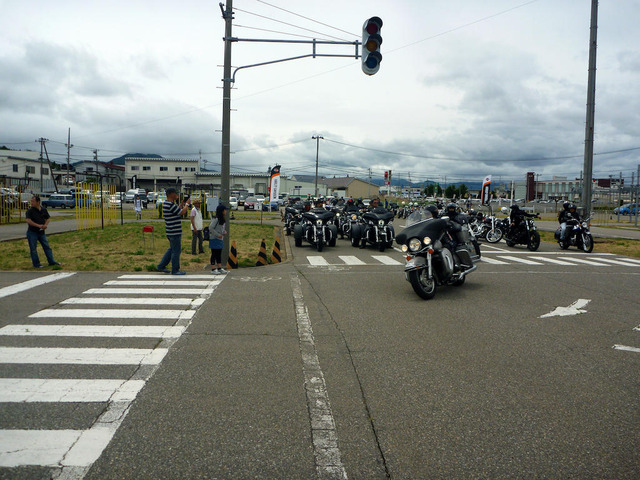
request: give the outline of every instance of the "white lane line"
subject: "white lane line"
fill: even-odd
[[[355,256],[339,256],[339,257],[345,264],[350,265],[366,265],[366,263]]]
[[[508,264],[508,262],[506,262],[492,258],[486,256],[482,256],[481,259],[481,261],[491,264]]]
[[[385,265],[402,265],[402,263],[386,255],[371,255],[374,259]]]
[[[529,265],[542,265],[542,263],[529,260],[512,256],[500,255],[497,256],[500,258],[510,260],[514,262],[521,263]]]
[[[199,289],[173,289],[151,288],[92,288],[81,293],[91,295],[101,294],[132,295],[191,295],[193,296],[208,295],[212,294],[215,288]]]
[[[547,262],[560,265],[569,265],[576,266],[576,264],[561,260],[560,260],[553,258],[549,258],[541,256],[532,256],[528,258],[530,258],[540,260],[544,262]]]
[[[44,402],[96,402],[119,401],[133,401],[144,385],[144,380],[92,379],[40,379],[18,378],[0,378],[0,402],[13,403]]]
[[[100,325],[96,326],[84,325],[17,325],[8,325],[0,329],[0,336],[32,336],[75,337],[102,337],[125,338],[179,338],[187,327],[179,326],[164,327],[162,326],[114,326]]]
[[[118,297],[114,298],[96,297],[73,297],[60,302],[62,304],[95,304],[120,305],[124,304],[129,305],[154,305],[191,306],[193,301],[194,300],[187,298],[151,298],[147,297],[143,298],[130,298]]]
[[[612,260],[614,259],[602,258],[601,257],[600,261],[613,264],[631,267],[640,267],[640,264],[630,263],[626,261],[619,261],[622,259]]]
[[[307,256],[307,259],[311,265],[320,266],[327,266],[329,265],[328,261],[321,256]]]
[[[69,449],[77,442],[82,432],[78,430],[0,430],[0,467],[13,467],[31,465],[58,467],[60,462]]]
[[[628,351],[638,353],[640,353],[640,348],[635,347],[631,347],[622,345],[614,345],[614,347],[612,348],[619,350]]]
[[[305,382],[305,390],[311,426],[312,438],[317,476],[320,480],[328,479],[347,479],[347,475],[341,460],[336,427],[330,404],[324,376],[320,366],[311,323],[308,311],[304,301],[300,280],[298,276],[294,274],[291,279],[299,339]]]
[[[34,348],[0,347],[0,364],[70,364],[93,365],[155,365],[160,363],[169,350],[164,348],[150,349],[120,348]]]
[[[188,286],[202,286],[200,287],[211,286],[213,282],[210,280],[150,280],[146,281],[140,280],[112,280],[104,283],[104,285],[136,286],[142,287],[159,286],[171,286],[175,287]]]
[[[195,313],[193,310],[133,310],[111,309],[67,309],[60,308],[56,309],[45,309],[30,315],[29,318],[115,318],[138,319],[171,319],[176,320],[192,318]]]
[[[212,278],[212,274],[197,274],[193,275],[189,274],[185,276],[179,277],[172,276],[165,274],[126,274],[118,276],[118,279],[126,279],[130,280],[139,279],[159,279],[176,281],[177,282],[183,279],[186,280],[198,280],[207,279],[214,282],[219,283],[223,280],[220,279]]]
[[[605,267],[609,266],[609,265],[594,261],[581,258],[577,258],[576,256],[568,256],[564,257],[560,257],[561,259],[569,261],[574,262],[590,265],[594,266]],[[602,259],[597,259],[600,260]]]
[[[41,277],[6,287],[0,289],[0,298],[15,294],[41,285],[55,281],[75,275],[75,272],[62,272]]]

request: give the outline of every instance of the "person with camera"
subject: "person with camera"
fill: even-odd
[[[188,195],[179,207],[175,202],[178,198],[178,194],[175,188],[171,187],[166,189],[166,201],[163,202],[162,207],[163,217],[165,221],[166,229],[166,235],[169,242],[169,247],[157,267],[157,270],[164,273],[170,273],[173,275],[185,275],[185,272],[180,270],[181,239],[182,239],[182,224],[181,217],[190,209],[192,204],[188,203]],[[166,268],[171,262],[171,272]]]

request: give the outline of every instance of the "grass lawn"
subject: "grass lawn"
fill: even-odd
[[[108,226],[103,229],[96,229],[63,233],[47,236],[56,260],[62,263],[62,267],[45,267],[45,269],[80,271],[124,271],[129,272],[154,271],[168,246],[164,222],[153,222],[155,229],[153,247],[150,233],[145,233],[143,242],[141,223],[130,223]],[[267,247],[267,257],[270,259],[276,233],[273,225],[263,225],[251,223],[231,223],[231,241],[236,240],[239,266],[254,266],[259,252],[261,239],[265,238]],[[33,270],[26,239],[2,242],[0,250],[0,270]],[[191,255],[191,234],[188,221],[183,221],[181,269],[187,272],[202,272],[209,267],[210,251],[205,241],[205,254]],[[37,248],[42,263],[46,266],[46,259],[40,246]],[[279,240],[282,247],[283,238]]]
[[[640,258],[640,241],[625,239],[614,239],[596,238],[594,241],[594,247],[593,252],[598,253],[609,253],[627,256]],[[554,232],[539,231],[542,241],[557,244],[557,243],[554,237]],[[568,251],[576,251],[575,247],[571,247]]]

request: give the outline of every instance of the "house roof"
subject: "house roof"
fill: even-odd
[[[354,180],[358,180],[366,184],[370,184],[371,185],[379,188],[379,185],[374,184],[365,180],[360,179],[355,177],[336,177],[332,178],[323,178],[322,183],[332,188],[338,189],[347,188]]]

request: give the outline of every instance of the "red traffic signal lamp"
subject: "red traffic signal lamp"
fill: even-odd
[[[365,74],[370,75],[374,75],[379,70],[382,57],[380,50],[380,46],[382,42],[381,31],[383,23],[379,17],[372,17],[364,22],[362,36],[362,69]]]

